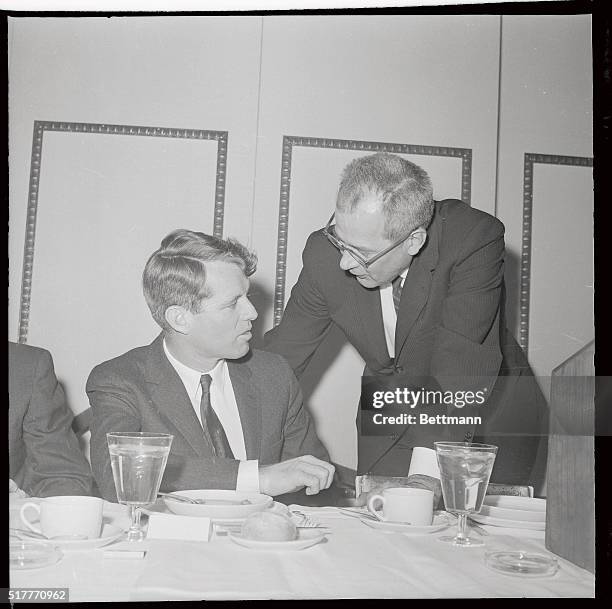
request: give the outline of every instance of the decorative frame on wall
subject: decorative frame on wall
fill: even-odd
[[[520,328],[519,343],[524,352],[528,354],[529,336],[530,290],[531,270],[533,203],[533,181],[535,164],[548,164],[566,166],[593,167],[593,157],[566,156],[531,153],[524,153],[523,187],[522,239],[520,274]]]
[[[34,124],[25,236],[21,296],[20,302],[18,339],[20,343],[27,343],[31,297],[39,186],[42,163],[43,136],[46,131],[76,133],[188,139],[217,141],[217,153],[213,231],[214,236],[221,237],[223,232],[228,132],[190,129],[73,122],[37,121]]]
[[[464,202],[471,205],[472,163],[472,149],[462,148],[416,145],[352,140],[303,137],[295,136],[284,136],[282,155],[277,250],[274,301],[274,327],[280,323],[284,308],[289,214],[292,154],[292,150],[294,146],[360,151],[366,153],[387,152],[400,154],[423,155],[460,158],[462,162],[461,171],[461,197]]]

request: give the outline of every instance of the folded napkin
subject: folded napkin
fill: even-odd
[[[30,496],[26,492],[19,488],[17,484],[11,479],[9,479],[9,500],[17,498],[27,498]]]

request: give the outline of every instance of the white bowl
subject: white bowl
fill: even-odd
[[[174,500],[169,497],[163,497],[164,503],[169,510],[176,514],[189,516],[206,517],[213,519],[231,519],[246,518],[251,514],[265,509],[272,504],[273,500],[270,496],[257,493],[250,493],[227,490],[212,489],[208,490],[195,490],[177,491],[176,494],[194,499],[200,499],[208,502],[203,504],[191,504]],[[241,504],[245,500],[249,500],[249,504]]]

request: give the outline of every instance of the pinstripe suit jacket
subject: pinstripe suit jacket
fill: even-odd
[[[365,375],[409,375],[429,383],[428,388],[447,390],[469,390],[488,385],[489,397],[477,413],[440,408],[428,410],[428,414],[479,414],[484,417],[482,426],[407,426],[400,436],[359,436],[359,471],[391,475],[406,475],[413,446],[432,446],[433,441],[442,439],[457,440],[486,439],[500,446],[493,479],[509,483],[525,483],[529,478],[539,438],[523,435],[541,433],[545,424],[546,405],[522,351],[504,325],[504,225],[495,218],[454,199],[435,203],[435,213],[427,232],[427,243],[413,259],[403,287],[395,336],[396,359],[390,360],[384,335],[379,290],[365,288],[339,266],[340,254],[320,230],[311,234],[303,251],[303,267],[279,325],[265,335],[265,348],[285,356],[299,378],[333,323],[340,328],[365,361]]]

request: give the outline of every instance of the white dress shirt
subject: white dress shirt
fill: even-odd
[[[391,283],[379,287],[383,322],[386,343],[390,358],[395,357],[395,333],[397,322],[397,315],[393,299],[393,287]],[[435,450],[423,447],[414,447],[412,455],[408,475],[417,474],[423,474],[439,479],[440,475]],[[399,275],[402,277],[401,283],[402,289],[408,272],[408,268]]]
[[[202,425],[200,406],[202,391],[200,380],[202,374],[210,374],[212,381],[210,387],[210,398],[211,406],[216,414],[225,432],[235,458],[240,461],[238,470],[236,490],[246,492],[259,492],[259,481],[258,460],[247,460],[243,429],[226,360],[220,360],[212,370],[206,371],[198,371],[187,366],[178,360],[170,353],[164,339],[163,346],[166,356],[182,381],[198,419]]]

